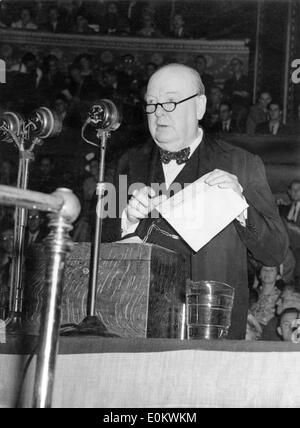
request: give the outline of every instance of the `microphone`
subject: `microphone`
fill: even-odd
[[[108,132],[117,130],[121,124],[122,119],[121,114],[114,103],[110,100],[106,99],[102,99],[94,105],[91,108],[88,113],[87,123],[94,125],[98,130],[102,130]]]
[[[44,139],[51,137],[57,136],[61,132],[62,128],[62,122],[58,116],[57,113],[45,107],[40,107],[32,112],[28,120],[28,124],[30,125],[30,135],[34,137],[38,137]]]
[[[9,131],[14,134],[18,136],[21,134],[22,129],[24,125],[24,119],[19,113],[9,112],[4,112],[0,118],[0,139],[4,139],[8,141],[11,141],[11,136],[9,132]]]

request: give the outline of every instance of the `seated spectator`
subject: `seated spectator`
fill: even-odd
[[[219,119],[219,111],[220,105],[223,99],[223,93],[220,87],[218,86],[213,86],[208,94],[207,105],[207,110],[203,119],[204,126],[207,131],[210,131],[211,129],[216,123]]]
[[[112,98],[114,99],[118,97],[118,91],[119,87],[118,78],[118,74],[115,68],[107,68],[103,73],[103,78],[102,82],[103,86],[104,96],[108,98]]]
[[[300,181],[294,180],[290,185],[288,191],[291,203],[287,205],[281,204],[279,206],[279,212],[286,225],[290,240],[290,246],[295,256],[297,251],[300,251]]]
[[[143,22],[142,27],[137,33],[138,36],[143,37],[150,37],[148,38],[154,37],[158,38],[163,36],[162,32],[157,28],[151,16],[149,15],[143,15],[142,20]]]
[[[291,134],[300,136],[300,103],[297,107],[296,112],[296,116],[290,125],[289,129],[290,127]]]
[[[73,114],[71,109],[70,107],[70,103],[66,96],[61,93],[55,98],[54,105],[54,110],[57,114],[63,125],[63,127],[77,127],[80,122],[78,124],[79,118],[80,117],[76,117],[75,113]]]
[[[129,97],[132,92],[137,92],[142,81],[143,81],[141,73],[136,63],[135,58],[132,54],[126,54],[122,56],[120,66],[118,73],[118,80],[119,88],[122,94]]]
[[[51,193],[55,191],[58,186],[57,179],[55,172],[55,168],[53,160],[50,156],[44,155],[39,159],[37,164],[32,172],[31,181],[29,188],[42,192],[47,193]]]
[[[36,210],[29,210],[27,218],[27,225],[25,233],[25,249],[27,249],[34,244],[41,243],[47,234],[47,227],[45,226],[45,222],[42,213]]]
[[[268,112],[269,120],[256,126],[256,134],[273,135],[273,136],[278,135],[289,135],[290,131],[288,126],[282,123],[282,107],[280,103],[276,101],[272,101],[268,107]]]
[[[92,65],[93,61],[92,60],[92,56],[88,54],[80,54],[74,61],[74,63],[78,64],[81,70],[82,77],[91,76],[93,75],[93,69]]]
[[[41,98],[44,103],[51,104],[58,93],[59,94],[65,87],[65,77],[60,71],[58,65],[58,58],[54,55],[49,55],[44,58],[43,65],[43,74],[39,86],[39,90]]]
[[[13,250],[14,229],[13,224],[2,222],[0,226],[0,319],[4,319],[8,316],[9,306],[9,296],[10,288],[9,283],[11,262],[12,258]]]
[[[300,318],[300,314],[299,309],[291,307],[286,309],[281,313],[279,320],[279,324],[277,329],[278,333],[282,339],[282,341],[293,342],[292,335],[296,328],[295,321]]]
[[[238,132],[238,130],[235,122],[233,118],[232,117],[232,109],[231,105],[227,102],[223,102],[220,104],[219,111],[219,120],[210,128],[211,132],[218,133],[233,133]]]
[[[37,30],[38,26],[33,21],[30,9],[26,8],[21,9],[20,18],[18,21],[12,23],[11,26],[13,29],[32,30]]]
[[[11,72],[16,72],[25,75],[31,80],[32,80],[32,85],[36,88],[38,88],[43,75],[42,71],[38,66],[36,57],[33,53],[29,52],[28,52],[23,55],[23,56],[20,63],[15,65],[11,67]],[[28,86],[28,81],[27,84]]]
[[[205,56],[203,55],[197,55],[195,59],[195,63],[196,69],[200,75],[202,82],[204,85],[206,94],[210,94],[211,89],[214,85],[214,79],[212,75],[207,73],[206,74],[207,65],[207,61]]]
[[[272,318],[276,317],[276,306],[279,300],[285,285],[281,278],[279,267],[273,266],[275,267],[262,266],[260,270],[259,279],[257,288],[251,291],[252,295],[250,307],[250,312],[260,324],[262,332],[260,338],[266,340],[273,340],[276,336],[277,320]]]
[[[0,3],[0,28],[3,28],[10,27],[12,22],[11,6],[11,2],[8,0],[2,0]]]
[[[238,58],[233,58],[230,63],[230,67],[232,75],[232,77],[226,80],[224,84],[224,95],[226,99],[230,102],[233,108],[233,118],[235,119],[239,132],[243,132],[250,104],[250,82],[247,76],[243,74],[243,61]]]
[[[48,18],[46,22],[43,27],[43,30],[53,33],[64,33],[65,31],[65,25],[60,15],[57,7],[51,7],[48,14]]]
[[[268,106],[272,100],[272,98],[269,92],[262,92],[260,95],[256,104],[250,107],[249,113],[247,117],[246,126],[246,132],[250,135],[254,135],[256,130],[257,125],[266,122],[268,119]]]
[[[182,14],[175,14],[175,15],[172,20],[171,30],[170,35],[170,37],[177,38],[191,38],[191,35],[185,22],[184,18]]]
[[[77,103],[80,101],[90,101],[96,99],[99,95],[99,84],[94,80],[92,76],[88,75],[83,77],[82,71],[80,65],[72,64],[69,69],[69,73],[70,77],[69,82],[66,87],[67,93],[71,95],[73,102]]]
[[[38,90],[42,76],[42,70],[38,67],[37,60],[34,54],[30,52],[26,52],[22,58],[21,62],[11,67],[11,77],[10,82],[7,86],[9,87],[11,103],[12,102],[19,107],[14,107],[25,115],[30,114],[33,109],[37,108],[40,104],[40,94]]]
[[[99,178],[99,162],[94,153],[90,153],[86,156],[87,164],[85,168],[88,174],[84,180],[82,186],[82,206],[80,218],[75,227],[73,238],[74,241],[79,242],[87,242],[91,240],[91,226],[89,222],[89,212],[91,201],[96,190],[96,186],[98,182]]]
[[[89,26],[88,20],[83,14],[79,14],[76,16],[75,23],[75,24],[72,30],[73,33],[80,34],[95,34],[95,33],[94,29]]]
[[[104,16],[103,21],[100,25],[100,31],[101,33],[113,36],[124,36],[130,34],[130,26],[129,22],[126,17],[121,14],[119,10],[116,2],[109,2],[107,5],[107,10]]]
[[[75,26],[76,18],[78,14],[79,10],[78,3],[75,1],[70,0],[65,2],[64,3],[61,8],[61,13],[64,23],[66,33],[67,32],[72,32]]]

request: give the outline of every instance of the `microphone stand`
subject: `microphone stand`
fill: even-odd
[[[101,140],[99,148],[100,150],[100,161],[98,175],[98,182],[96,188],[97,200],[96,211],[95,234],[91,249],[91,274],[89,280],[87,311],[87,315],[78,327],[80,333],[102,335],[100,336],[117,337],[116,335],[108,332],[106,327],[97,315],[96,312],[97,287],[99,274],[99,259],[102,233],[103,211],[104,208],[103,203],[103,199],[105,188],[104,175],[105,177],[105,157],[107,145],[107,141],[110,135],[111,134],[107,131],[99,129],[97,132],[97,138]]]

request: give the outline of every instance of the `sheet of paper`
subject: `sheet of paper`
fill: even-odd
[[[143,241],[137,236],[130,236],[132,237],[121,239],[123,240],[117,241],[115,242],[119,243],[142,243]]]
[[[161,214],[194,251],[198,251],[237,217],[248,207],[247,202],[231,189],[222,189],[217,186],[209,186],[204,181],[206,176],[204,176],[193,183],[185,187],[179,192],[161,204],[157,209]]]

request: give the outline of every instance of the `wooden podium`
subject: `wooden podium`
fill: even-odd
[[[97,315],[104,323],[108,331],[121,337],[183,338],[184,331],[185,267],[183,259],[176,253],[153,244],[131,244],[113,243],[101,245],[99,269],[99,282],[97,290]],[[90,267],[90,243],[76,243],[67,261],[62,307],[62,317],[61,324],[78,324],[85,318],[86,313]],[[27,255],[26,264],[24,310],[25,324],[28,331],[33,334],[38,334],[43,297],[46,291],[44,285],[46,259],[42,245],[35,245]]]

